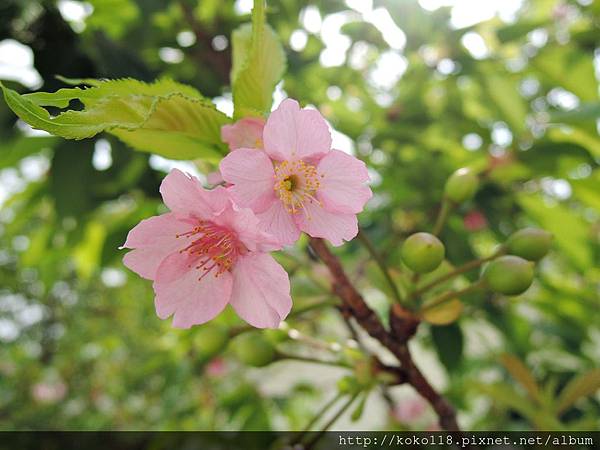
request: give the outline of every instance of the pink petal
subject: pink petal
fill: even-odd
[[[216,170],[216,171],[208,173],[207,176],[207,180],[208,184],[213,185],[218,185],[224,182],[223,178],[219,170]]]
[[[256,212],[261,212],[267,209],[276,198],[274,188],[275,176],[272,163],[268,156],[264,152],[250,149],[239,149],[232,152],[223,159],[220,164],[220,168],[223,178],[228,182],[233,184],[229,189],[236,201],[243,207],[250,207]]]
[[[221,209],[226,204],[228,196],[227,194],[216,189],[211,191],[205,190],[197,178],[186,174],[177,169],[173,169],[163,180],[160,187],[160,192],[166,205],[171,211],[182,214],[192,214],[201,218],[209,217],[215,212]]]
[[[158,267],[167,256],[177,250],[185,247],[190,238],[183,236],[177,238],[176,236],[191,230],[194,225],[188,221],[180,219],[173,212],[150,218],[142,221],[129,232],[126,242],[122,248],[135,248],[123,257],[124,265],[144,278],[149,279],[154,279]]]
[[[145,248],[135,249],[127,253],[123,258],[123,264],[128,268],[142,277],[146,279],[152,280],[155,278],[157,270],[161,263],[170,251],[165,248],[157,247],[151,248]]]
[[[286,209],[282,202],[278,200],[271,204],[271,207],[265,211],[257,215],[260,221],[260,227],[267,233],[273,236],[279,241],[281,245],[291,245],[297,241],[300,235],[300,231],[291,214]]]
[[[205,323],[218,315],[224,308],[231,298],[233,280],[230,272],[225,272],[217,277],[211,272],[199,280],[201,272],[193,268],[175,278],[177,271],[173,272],[166,276],[166,280],[155,281],[153,285],[156,294],[155,305],[158,317],[165,319],[174,313],[173,326],[177,328],[188,328],[194,325]],[[169,265],[173,263],[173,259],[167,258],[158,269],[157,273],[170,271]]]
[[[222,226],[224,226],[234,231],[237,237],[249,251],[272,251],[281,249],[282,245],[274,236],[263,231],[258,218],[249,208],[241,208],[232,202],[229,207],[225,208],[219,215],[215,216],[214,222]]]
[[[178,234],[188,231],[193,227],[192,222],[174,213],[168,213],[157,216],[154,216],[143,220],[131,230],[129,232],[123,248],[135,248],[162,245],[175,241]]]
[[[263,132],[265,151],[274,159],[281,161],[308,158],[317,158],[322,156],[331,149],[331,136],[328,125],[319,112],[311,109],[300,109],[298,102],[286,98],[276,110],[272,112],[268,119]]]
[[[221,129],[221,137],[224,142],[228,144],[231,151],[239,148],[255,148],[262,149],[263,147],[262,134],[265,123],[264,119],[256,117],[247,117],[249,118],[244,118],[231,125],[224,125]]]
[[[355,214],[361,212],[365,204],[372,196],[371,190],[365,183],[370,179],[365,163],[339,150],[332,150],[318,163],[318,171],[322,176],[321,185],[317,193],[319,199],[327,210],[340,213]]]
[[[315,203],[305,203],[304,214],[297,216],[296,220],[301,230],[313,237],[317,237],[326,239],[330,241],[332,245],[337,246],[342,245],[343,240],[350,241],[358,234],[358,226],[357,219],[355,214],[346,214],[330,212]]]
[[[289,278],[285,270],[268,253],[250,253],[238,260],[233,270],[233,287],[231,297],[231,304],[239,316],[251,325],[258,328],[276,328],[291,310],[292,302],[290,295],[290,285]]]

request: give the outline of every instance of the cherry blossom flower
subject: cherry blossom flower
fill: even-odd
[[[360,212],[373,193],[366,184],[369,178],[365,164],[351,155],[331,148],[331,136],[327,123],[317,110],[301,109],[295,100],[287,99],[269,116],[263,131],[264,152],[244,147],[233,151],[221,161],[220,169],[225,181],[231,184],[230,189],[235,199],[240,205],[252,208],[259,218],[262,227],[269,233],[277,237],[284,246],[294,243],[302,231],[314,237],[324,238],[337,246],[355,237],[358,231],[356,214]]]
[[[265,123],[264,119],[257,117],[247,117],[240,120],[231,125],[224,125],[221,129],[221,139],[228,144],[230,151],[240,148],[251,148],[262,149],[263,146],[262,135]],[[210,185],[216,185],[223,184],[224,181],[220,171],[217,170],[207,175],[207,180]]]
[[[223,187],[205,191],[197,179],[174,169],[162,182],[160,189],[163,200],[170,212],[144,220],[131,230],[123,247],[133,249],[124,256],[124,264],[139,275],[154,282],[156,313],[162,320],[173,315],[173,327],[186,328],[209,321],[222,311],[229,302],[237,314],[250,324],[259,328],[276,328],[291,310],[290,284],[287,273],[267,252],[279,248],[274,238],[259,229],[258,220],[249,208],[240,209],[232,200],[230,193]]]
[[[250,148],[263,149],[263,131],[265,124],[265,120],[258,117],[247,117],[240,120],[231,125],[226,125],[221,128],[221,137],[223,142],[227,143],[231,151],[240,148]]]

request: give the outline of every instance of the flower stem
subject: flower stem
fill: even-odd
[[[335,396],[322,407],[312,418],[297,437],[294,442],[296,443],[300,443],[306,433],[309,432],[312,427],[329,411],[331,407],[341,399],[344,394],[339,391]]]
[[[387,282],[392,292],[394,298],[397,303],[403,304],[402,298],[396,284],[392,278],[390,273],[385,262],[363,230],[359,229],[358,237],[365,247],[371,256],[375,261]]]
[[[277,351],[277,359],[281,360],[285,359],[317,364],[333,366],[344,368],[352,368],[348,364],[338,361],[323,360],[317,358],[298,355],[291,354],[279,351]]]
[[[305,444],[304,448],[307,450],[313,447],[328,429],[335,423],[354,402],[360,393],[359,391],[351,396],[348,400],[336,413],[322,428],[322,429]]]
[[[476,282],[462,289],[455,291],[448,291],[429,302],[421,309],[420,313],[427,311],[436,307],[446,302],[455,298],[483,287],[485,286],[485,281],[481,279]]]
[[[453,208],[453,206],[448,199],[444,198],[433,229],[432,233],[437,236],[441,233],[446,221],[449,214]]]
[[[332,298],[328,298],[322,302],[315,302],[293,311],[287,317],[294,317],[305,313],[314,310],[329,307],[334,307],[340,305],[340,302]]]
[[[474,269],[484,264],[484,263],[494,259],[502,254],[505,250],[501,249],[489,257],[473,260],[461,266],[457,267],[449,272],[431,281],[413,292],[410,296],[410,298],[415,298],[420,296],[424,293],[437,286],[459,275]]]

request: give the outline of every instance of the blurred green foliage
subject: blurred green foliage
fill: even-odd
[[[593,1],[526,0],[514,19],[505,23],[497,17],[459,30],[452,26],[449,7],[427,12],[414,0],[375,0],[374,8],[389,15],[406,39],[403,44],[341,1],[313,2],[274,0],[268,3],[268,21],[283,43],[288,63],[282,86],[287,95],[318,107],[334,128],[347,137],[339,140],[370,166],[375,196],[359,221],[383,255],[400,287],[409,285],[401,272],[400,245],[408,234],[433,228],[447,176],[464,165],[485,175],[475,197],[452,214],[442,234],[447,260],[423,282],[477,257],[487,257],[517,229],[534,225],[554,233],[554,249],[539,265],[535,285],[518,298],[473,292],[457,303],[434,321],[416,336],[417,360],[436,386],[443,388],[468,429],[599,429],[598,365],[600,342],[600,151],[598,94],[600,3]],[[236,357],[236,343],[223,347],[223,329],[234,341],[253,334],[229,311],[216,320],[211,341],[203,329],[175,330],[154,315],[151,284],[124,270],[120,249],[128,230],[140,220],[163,211],[157,190],[169,162],[135,151],[108,133],[80,142],[33,134],[0,102],[0,243],[0,429],[302,429],[336,384],[316,382],[313,367],[276,362],[267,368],[249,369]],[[248,115],[248,106],[270,101],[254,89],[231,99],[231,32],[251,19],[238,2],[129,0],[43,1],[6,0],[0,6],[0,43],[16,41],[30,48],[45,92],[67,87],[55,74],[74,79],[131,77],[150,82],[161,76],[195,87],[204,96]],[[331,306],[326,277],[303,243],[277,256],[292,276],[294,309],[288,323],[296,332],[274,331],[247,342],[269,341],[281,354],[324,355],[350,361],[360,381],[361,361],[343,321],[333,308],[312,308],[319,303]],[[372,307],[385,316],[391,293],[365,250],[355,241],[338,252]],[[369,417],[371,427],[406,429],[430,426],[431,411],[409,418],[380,409]],[[261,79],[269,91],[278,78],[264,66],[237,66],[234,52],[233,79]],[[266,41],[263,48],[247,50],[279,68],[278,55]],[[187,141],[149,150],[176,158]],[[5,85],[22,93],[33,87],[6,76]],[[203,175],[214,169],[214,160],[204,159],[194,166]],[[232,38],[242,46],[250,30],[242,27]],[[393,389],[385,394],[403,403],[407,394]],[[454,283],[477,279],[476,270]],[[66,104],[55,104],[54,115]]]

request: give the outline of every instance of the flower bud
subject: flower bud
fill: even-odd
[[[477,175],[467,168],[460,168],[451,175],[446,182],[444,194],[446,198],[456,203],[462,203],[468,201],[474,196],[479,184]]]
[[[527,290],[533,281],[534,273],[534,264],[520,257],[511,255],[502,256],[488,264],[484,271],[483,276],[492,291],[507,295],[517,295],[522,293]]]
[[[406,239],[402,246],[401,255],[403,262],[413,271],[419,273],[427,273],[437,268],[444,258],[445,250],[443,243],[435,236],[429,233],[421,232],[412,235]]]
[[[194,344],[194,348],[200,356],[207,359],[211,358],[221,352],[227,345],[229,338],[229,334],[227,328],[221,325],[212,323],[214,324],[205,324],[196,331],[193,338]]]
[[[351,394],[355,393],[360,392],[361,386],[358,382],[354,376],[345,376],[337,381],[337,388],[340,393],[345,394]]]
[[[248,332],[239,336],[234,342],[234,351],[238,359],[243,363],[250,366],[259,367],[265,366],[274,361],[276,354],[275,349],[271,342],[260,333]]]
[[[508,252],[526,259],[530,261],[537,261],[544,257],[549,251],[553,238],[552,234],[544,230],[535,228],[524,228],[512,234],[508,239],[506,243]]]

